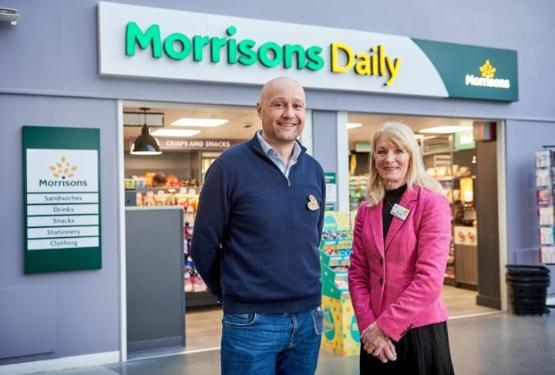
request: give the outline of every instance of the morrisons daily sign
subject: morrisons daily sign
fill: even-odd
[[[292,76],[310,88],[440,97],[451,97],[507,101],[518,101],[517,62],[517,51],[428,41],[399,36],[257,20],[102,2],[98,5],[100,71],[101,75],[141,77],[248,84],[261,84],[279,75]]]

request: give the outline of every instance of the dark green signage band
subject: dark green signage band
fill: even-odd
[[[498,49],[430,41],[419,39],[412,39],[428,57],[442,78],[450,97],[458,98],[479,99],[503,101],[518,101],[518,93],[517,52],[513,50]],[[490,77],[484,77],[486,68],[488,68]]]

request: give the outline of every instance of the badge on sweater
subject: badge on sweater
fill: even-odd
[[[392,215],[402,220],[405,220],[407,217],[410,211],[410,210],[398,204],[394,204],[390,212]]]
[[[314,211],[318,210],[319,209],[319,205],[317,200],[314,195],[310,194],[309,194],[308,198],[307,207],[309,210]]]

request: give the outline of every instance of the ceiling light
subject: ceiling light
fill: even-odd
[[[142,109],[144,116],[144,124],[142,128],[141,133],[135,140],[131,146],[130,153],[136,155],[158,155],[162,153],[159,146],[157,139],[153,137],[150,133],[146,123],[146,118],[147,112],[150,108],[143,107]]]
[[[152,133],[152,134],[157,136],[160,137],[191,137],[201,132],[199,131],[201,130],[178,129],[157,129],[157,130]]]
[[[180,126],[203,127],[216,127],[227,123],[229,121],[226,119],[213,119],[191,118],[181,118],[171,123],[172,126]]]
[[[128,127],[131,126],[137,126],[142,127],[145,123],[149,128],[156,127],[164,127],[164,113],[160,112],[150,112],[146,113],[140,112],[124,112],[123,116],[124,126]]]
[[[419,130],[419,133],[432,134],[446,134],[455,133],[463,131],[471,130],[474,128],[471,126],[467,126],[447,125],[443,125],[445,126],[440,126],[428,128],[423,129]]]
[[[358,128],[362,126],[362,123],[347,123],[347,129],[351,129]]]

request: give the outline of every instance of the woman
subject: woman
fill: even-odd
[[[449,204],[438,182],[426,173],[416,139],[409,127],[400,123],[384,123],[373,137],[367,200],[361,204],[356,215],[349,278],[349,288],[361,338],[360,369],[362,374],[417,374],[426,375],[454,373],[450,355],[446,322],[447,311],[441,299],[441,293],[451,234],[451,216]]]

